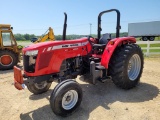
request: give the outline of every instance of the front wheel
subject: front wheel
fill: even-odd
[[[116,49],[111,59],[111,61],[109,67],[109,73],[111,74],[112,78],[113,81],[115,85],[121,88],[126,89],[130,89],[136,86],[138,83],[140,79],[143,69],[143,65],[144,61],[143,54],[141,49],[138,45],[134,44],[127,44],[125,45],[120,47]]]
[[[40,83],[36,83],[28,84],[27,87],[29,91],[35,94],[40,94],[45,92],[48,91],[52,83],[48,83],[47,81],[44,81]]]
[[[82,100],[82,90],[78,83],[76,81],[72,80],[66,80],[64,81],[63,81],[56,86],[53,91],[50,98],[50,105],[53,112],[57,115],[65,117],[66,116],[70,115],[79,107]]]
[[[143,41],[147,41],[148,39],[149,38],[145,36],[143,37],[142,38]]]

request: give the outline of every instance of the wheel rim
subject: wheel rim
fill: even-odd
[[[0,57],[0,64],[2,64],[4,66],[10,66],[13,62],[13,58],[9,55],[4,55]]]
[[[44,89],[47,85],[48,83],[45,81],[40,83],[35,83],[35,87],[38,89]]]
[[[154,39],[154,37],[150,37],[150,40],[153,41]]]
[[[128,65],[128,76],[131,81],[134,81],[138,76],[140,72],[141,66],[141,60],[138,54],[134,54],[130,59]]]
[[[73,108],[76,104],[78,100],[78,95],[77,91],[73,90],[71,90],[66,93],[64,95],[62,99],[62,106],[65,110],[69,110]]]
[[[147,41],[147,37],[144,37],[144,41]]]

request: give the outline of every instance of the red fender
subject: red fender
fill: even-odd
[[[136,39],[133,37],[122,37],[120,38],[116,38],[112,40],[110,40],[106,46],[106,47],[102,55],[101,64],[103,66],[107,69],[108,69],[108,65],[111,57],[113,53],[117,46],[128,43],[136,43]]]

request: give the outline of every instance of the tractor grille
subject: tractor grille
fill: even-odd
[[[52,52],[50,52],[46,53],[40,54],[40,57],[38,63],[38,70],[48,67],[53,54]]]
[[[31,57],[33,56],[29,56],[23,55],[23,61],[24,69],[26,72],[30,72],[31,73],[35,72],[35,68],[36,61],[37,56]],[[35,62],[32,62],[34,59]],[[32,58],[32,61],[31,60]]]

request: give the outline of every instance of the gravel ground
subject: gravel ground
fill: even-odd
[[[144,70],[142,76],[140,84],[136,88],[129,90],[123,90],[116,87],[112,82],[113,81],[108,81],[104,83],[98,83],[95,85],[89,84],[80,77],[77,78],[77,81],[80,83],[83,90],[83,99],[80,108],[72,115],[66,118],[63,118],[55,115],[52,111],[49,105],[49,101],[50,95],[54,87],[58,83],[52,82],[52,86],[48,92],[38,95],[34,95],[26,89],[21,91],[16,90],[13,85],[13,70],[4,71],[0,71],[0,120],[64,120],[62,119],[69,120],[127,120],[159,120],[160,116],[160,91],[159,93],[160,87],[160,58],[145,58]]]

